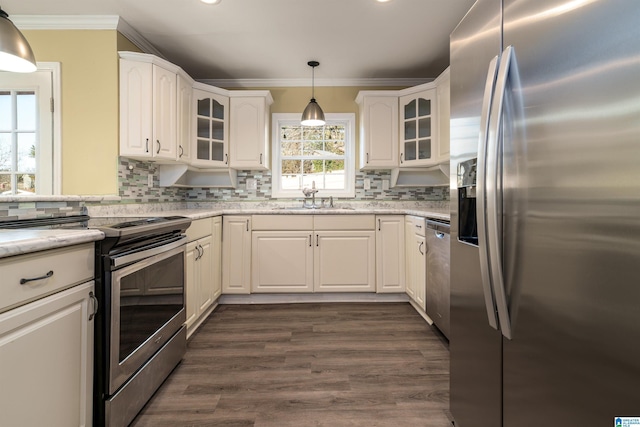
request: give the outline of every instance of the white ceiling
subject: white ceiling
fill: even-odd
[[[316,70],[317,81],[377,79],[426,79],[435,77],[447,67],[449,59],[449,35],[475,0],[392,0],[384,4],[373,0],[223,0],[219,5],[208,5],[195,0],[3,0],[1,6],[10,16],[17,15],[118,15],[122,18],[170,61],[179,65],[195,79],[310,79],[311,73],[306,61],[317,60],[321,64]]]

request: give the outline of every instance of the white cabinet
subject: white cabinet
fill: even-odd
[[[449,67],[436,79],[437,101],[438,138],[438,163],[445,163],[449,162],[450,154],[450,76]]]
[[[120,52],[120,155],[136,159],[162,161],[176,161],[178,153],[177,113],[178,107],[177,97],[178,91],[177,67],[152,55]]]
[[[0,295],[0,315],[0,408],[0,426],[92,426],[93,362],[93,317],[97,308],[93,294],[93,245],[90,244],[0,259],[0,268],[2,272],[2,291]],[[35,279],[23,284],[19,282],[23,279]]]
[[[193,90],[192,86],[193,82],[190,78],[182,73],[179,73],[177,77],[177,150],[177,158],[180,162],[189,164],[192,160],[192,125],[193,121],[192,116]]]
[[[222,217],[213,217],[212,242],[212,272],[213,276],[212,279],[213,299],[216,301],[222,292],[222,221]]]
[[[436,141],[438,137],[436,115],[436,90],[432,83],[428,86],[417,92],[404,95],[400,97],[400,167],[410,167],[430,165],[436,164],[438,157]]]
[[[229,167],[229,96],[216,92],[216,88],[199,85],[193,91],[194,131],[192,165],[199,167]]]
[[[398,167],[399,150],[398,145],[398,91],[361,91],[356,99],[359,106],[360,119],[360,168],[364,170],[387,169]]]
[[[249,294],[251,287],[251,216],[226,216],[223,218],[222,257],[222,294]]]
[[[404,219],[404,215],[381,215],[376,217],[377,226],[376,231],[376,288],[378,293],[384,293],[405,292],[405,240]]]
[[[426,310],[426,259],[425,224],[424,218],[412,216],[405,216],[405,246],[406,268],[406,292],[417,305],[421,308],[423,312]]]
[[[270,105],[274,102],[269,91],[230,91],[230,168],[245,170],[269,170],[269,127]]]

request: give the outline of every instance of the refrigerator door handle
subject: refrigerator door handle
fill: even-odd
[[[499,216],[501,199],[498,193],[499,189],[500,149],[500,141],[502,118],[505,97],[511,64],[514,56],[514,50],[512,46],[508,46],[502,53],[496,83],[495,95],[491,106],[487,153],[487,162],[486,167],[489,174],[487,178],[487,233],[489,248],[491,275],[501,331],[504,337],[512,339],[511,319],[509,313],[503,274],[503,262],[499,222],[502,218]]]
[[[498,56],[495,56],[489,63],[483,98],[478,149],[477,169],[476,208],[481,275],[486,309],[489,325],[496,330],[498,329],[495,300],[491,282],[489,256],[486,229],[486,209],[485,200],[487,143],[489,122],[489,116],[497,74]]]

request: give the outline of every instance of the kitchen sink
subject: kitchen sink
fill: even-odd
[[[310,208],[297,206],[295,207],[276,207],[272,208],[272,210],[276,210],[299,211],[320,211],[351,210],[355,210],[355,208],[349,207],[322,207]]]

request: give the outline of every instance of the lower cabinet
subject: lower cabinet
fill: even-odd
[[[405,216],[405,247],[406,269],[406,292],[413,301],[424,311],[426,311],[426,257],[427,247],[426,247],[424,218],[411,216]]]
[[[186,250],[186,291],[187,333],[189,337],[204,319],[215,301],[221,295],[221,225],[222,219],[219,217],[195,220],[187,233],[189,241]]]
[[[222,294],[249,294],[251,290],[251,216],[226,216],[223,218],[222,257]]]
[[[45,426],[49,427],[92,426],[93,364],[93,313],[95,309],[91,301],[95,282],[90,281],[0,314],[0,426]]]
[[[378,293],[405,293],[405,244],[404,215],[380,215],[376,217],[376,289]]]

